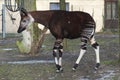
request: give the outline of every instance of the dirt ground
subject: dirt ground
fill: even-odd
[[[92,46],[88,45],[88,49],[82,60],[79,65],[78,69],[74,72],[72,71],[72,67],[77,58],[79,54],[79,50],[80,46],[79,39],[73,40],[67,40],[67,48],[68,49],[64,50],[63,59],[63,65],[64,71],[61,73],[57,73],[55,72],[55,68],[54,59],[52,55],[52,49],[54,41],[54,39],[51,35],[47,35],[44,42],[42,47],[37,55],[38,56],[31,56],[24,54],[20,54],[18,50],[16,45],[16,41],[22,38],[21,35],[17,34],[11,35],[4,39],[0,38],[0,80],[120,80],[120,65],[118,62],[118,60],[120,52],[119,40],[119,36],[117,33],[107,32],[108,33],[105,32],[101,33],[97,33],[96,35],[96,39],[100,45],[100,53],[101,65],[99,69],[95,72],[93,68],[95,65],[95,55],[94,50],[90,47]]]

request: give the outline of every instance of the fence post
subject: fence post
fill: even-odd
[[[5,38],[6,37],[6,33],[5,22],[5,6],[6,5],[2,4],[2,38]]]

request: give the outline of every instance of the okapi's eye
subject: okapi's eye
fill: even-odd
[[[28,21],[24,20],[21,22],[25,22],[24,23]]]

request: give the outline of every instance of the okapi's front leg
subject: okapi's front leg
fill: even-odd
[[[86,46],[88,40],[87,39],[87,38],[82,37],[81,40],[81,44],[82,42],[81,47],[79,57],[77,59],[75,64],[72,69],[75,70],[77,69],[75,68],[77,68],[79,63],[83,56],[86,51],[87,47]]]
[[[55,42],[53,50],[53,55],[55,59],[56,68],[57,68],[56,72],[58,72],[63,71],[62,66],[62,61],[63,47],[62,40],[61,39],[57,39]],[[58,54],[60,55],[57,55]]]

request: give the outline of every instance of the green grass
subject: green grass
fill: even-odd
[[[71,67],[68,66],[70,65],[66,65],[64,66],[65,68],[65,72],[63,73],[56,73],[55,70],[55,66],[52,64],[41,64],[25,65],[12,65],[4,64],[0,66],[0,80],[73,80],[77,77],[73,75],[77,75],[79,73],[77,72],[73,72],[71,71]]]
[[[89,76],[90,71],[86,68],[79,66],[78,71],[74,72],[71,71],[71,69],[74,63],[65,61],[63,63],[64,69],[64,73],[60,73],[60,74],[55,73],[55,65],[53,64],[43,64],[21,65],[4,64],[0,64],[0,80],[76,80],[82,76],[88,75]],[[118,46],[119,40],[116,38],[107,39],[106,37],[99,38],[99,35],[97,38],[97,40],[100,45],[102,50],[101,59],[102,60],[101,65],[109,66],[110,65],[115,66],[119,64],[117,60],[117,58],[115,58],[116,60],[111,59],[108,57],[107,57],[108,55],[113,56],[117,56],[115,55],[119,53],[119,51],[114,49],[114,47],[117,48],[118,48]],[[44,51],[42,53],[50,52],[50,51],[52,52],[53,47],[55,39],[51,34],[50,35],[46,35],[45,40],[43,44],[43,46],[40,50]],[[75,53],[79,51],[80,47],[80,39],[70,40],[68,38],[67,43],[67,49],[64,50],[67,51],[72,52],[74,51]],[[16,48],[16,44],[11,43],[9,44],[8,44],[0,46],[0,53],[18,53],[18,50],[7,51],[1,50],[4,48]],[[13,38],[17,37],[16,36],[21,38],[21,36],[14,35],[10,34],[6,39]],[[112,46],[114,46],[112,49],[112,50],[116,50],[114,51],[109,53],[107,52],[111,49],[111,44],[113,44]],[[98,35],[100,34],[101,35],[108,34],[104,32],[105,33],[98,33]],[[113,80],[117,80],[117,77],[113,77]],[[85,71],[88,71],[89,73],[85,73]],[[111,35],[113,33],[108,33],[109,34]],[[108,50],[108,51],[104,51],[104,50]],[[110,59],[105,59],[108,58]],[[89,45],[88,47],[90,47]],[[85,63],[84,64],[85,66]],[[114,67],[113,68],[114,70]]]
[[[3,64],[5,65],[1,65],[0,68],[0,80],[4,79],[5,80],[38,80],[42,79],[42,77],[46,78],[44,77],[48,78],[47,75],[53,73],[54,71],[54,69],[50,64],[48,68],[48,64],[44,64],[38,65],[40,64],[35,65],[37,64],[29,65],[11,65]],[[46,80],[48,80],[47,78]]]
[[[115,34],[119,34],[119,30],[117,29],[107,29],[105,30],[104,30],[100,32],[96,33],[99,34],[110,34],[108,35]]]
[[[108,65],[117,66],[115,65],[120,65],[118,60],[111,60],[107,61],[102,61],[101,64]]]

